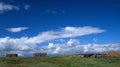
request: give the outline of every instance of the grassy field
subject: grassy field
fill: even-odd
[[[61,56],[59,57],[48,57],[36,58],[38,57],[34,58],[0,58],[0,67],[120,67],[120,58],[74,58],[67,56]]]

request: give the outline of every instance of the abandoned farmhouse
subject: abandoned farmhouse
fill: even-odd
[[[6,54],[6,57],[18,57],[18,54]]]

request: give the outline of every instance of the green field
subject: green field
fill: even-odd
[[[0,58],[0,67],[120,67],[120,58],[74,58],[67,56],[61,56],[59,57],[43,57],[39,58],[41,57],[37,58],[39,57],[31,58]]]

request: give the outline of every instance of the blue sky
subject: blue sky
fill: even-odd
[[[17,53],[21,56],[25,56],[27,52],[28,55],[37,52],[46,52],[49,54],[65,54],[70,53],[68,54],[79,53],[101,52],[113,50],[120,51],[120,37],[119,39],[120,30],[119,32],[120,26],[120,1],[118,0],[18,0],[0,0],[0,45],[2,56],[6,53]],[[15,50],[14,46],[15,47],[17,48]]]

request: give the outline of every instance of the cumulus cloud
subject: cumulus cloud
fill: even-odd
[[[20,32],[24,30],[28,29],[28,27],[18,27],[14,28],[9,28],[7,29],[8,31],[16,33],[16,32]]]
[[[0,2],[0,13],[3,13],[7,11],[15,10],[19,10],[19,7],[9,4],[7,4]]]
[[[45,46],[41,46],[39,47],[35,45],[37,44],[33,41],[28,41],[30,40],[26,38],[14,39],[7,37],[5,38],[1,38],[0,41],[0,51],[2,52],[1,55],[7,53],[18,53],[20,57],[21,56],[28,56],[33,54],[31,53],[38,52],[47,52],[50,56],[50,54],[54,55],[56,54],[60,55],[69,54],[77,54],[90,53],[94,53],[107,52],[112,50],[119,51],[120,51],[120,43],[108,44],[90,44],[92,43],[85,44],[81,44],[79,40],[75,39],[70,39],[68,42],[60,44],[58,43],[59,44],[49,43],[49,44]]]
[[[50,43],[46,46],[39,47],[35,50],[32,52],[46,52],[50,55],[57,55],[72,54],[79,54],[90,53],[94,53],[107,52],[112,50],[119,51],[120,51],[120,43],[108,44],[94,44],[90,43],[84,44],[80,44],[80,41],[75,39],[70,39],[69,41],[65,43],[60,44],[58,43],[59,44]],[[71,43],[67,43],[70,42],[72,42],[72,46]]]
[[[100,45],[96,45],[92,46],[92,44],[82,45],[80,44],[79,40],[74,39],[70,39],[67,43],[59,44],[60,43],[56,44],[51,43],[50,42],[48,46],[42,46],[40,47],[36,45],[39,44],[40,44],[44,42],[50,41],[56,39],[61,39],[75,37],[83,36],[92,34],[96,34],[100,33],[105,32],[105,30],[95,27],[86,26],[84,27],[66,27],[56,31],[49,31],[43,32],[39,34],[36,36],[30,37],[26,37],[14,38],[8,37],[0,38],[0,51],[4,53],[9,52],[7,53],[14,52],[12,53],[17,53],[22,56],[26,54],[26,53],[30,54],[28,53],[39,52],[46,52],[50,54],[60,54],[75,53],[86,52],[94,50],[97,51],[99,48],[99,50],[103,48],[104,47],[106,47],[108,50],[108,46],[109,46],[110,49],[114,49],[119,50],[119,45],[117,44],[111,46],[110,48],[110,45],[112,44],[106,46]],[[23,30],[27,29],[27,27],[19,27],[17,28],[11,28],[7,29],[8,31],[13,32],[19,32]]]
[[[79,45],[80,43],[78,40],[74,39],[70,39],[67,43],[68,47],[69,46]]]
[[[49,43],[49,45],[47,46],[39,48],[42,49],[39,51],[46,52],[49,54],[62,54],[60,55],[67,54],[79,54],[90,53],[94,53],[107,52],[112,50],[119,51],[120,51],[120,43],[108,44],[90,44],[92,43],[84,44],[80,44],[80,41],[75,39],[71,39],[66,43],[61,44],[57,44]],[[69,43],[70,42],[72,43]]]

